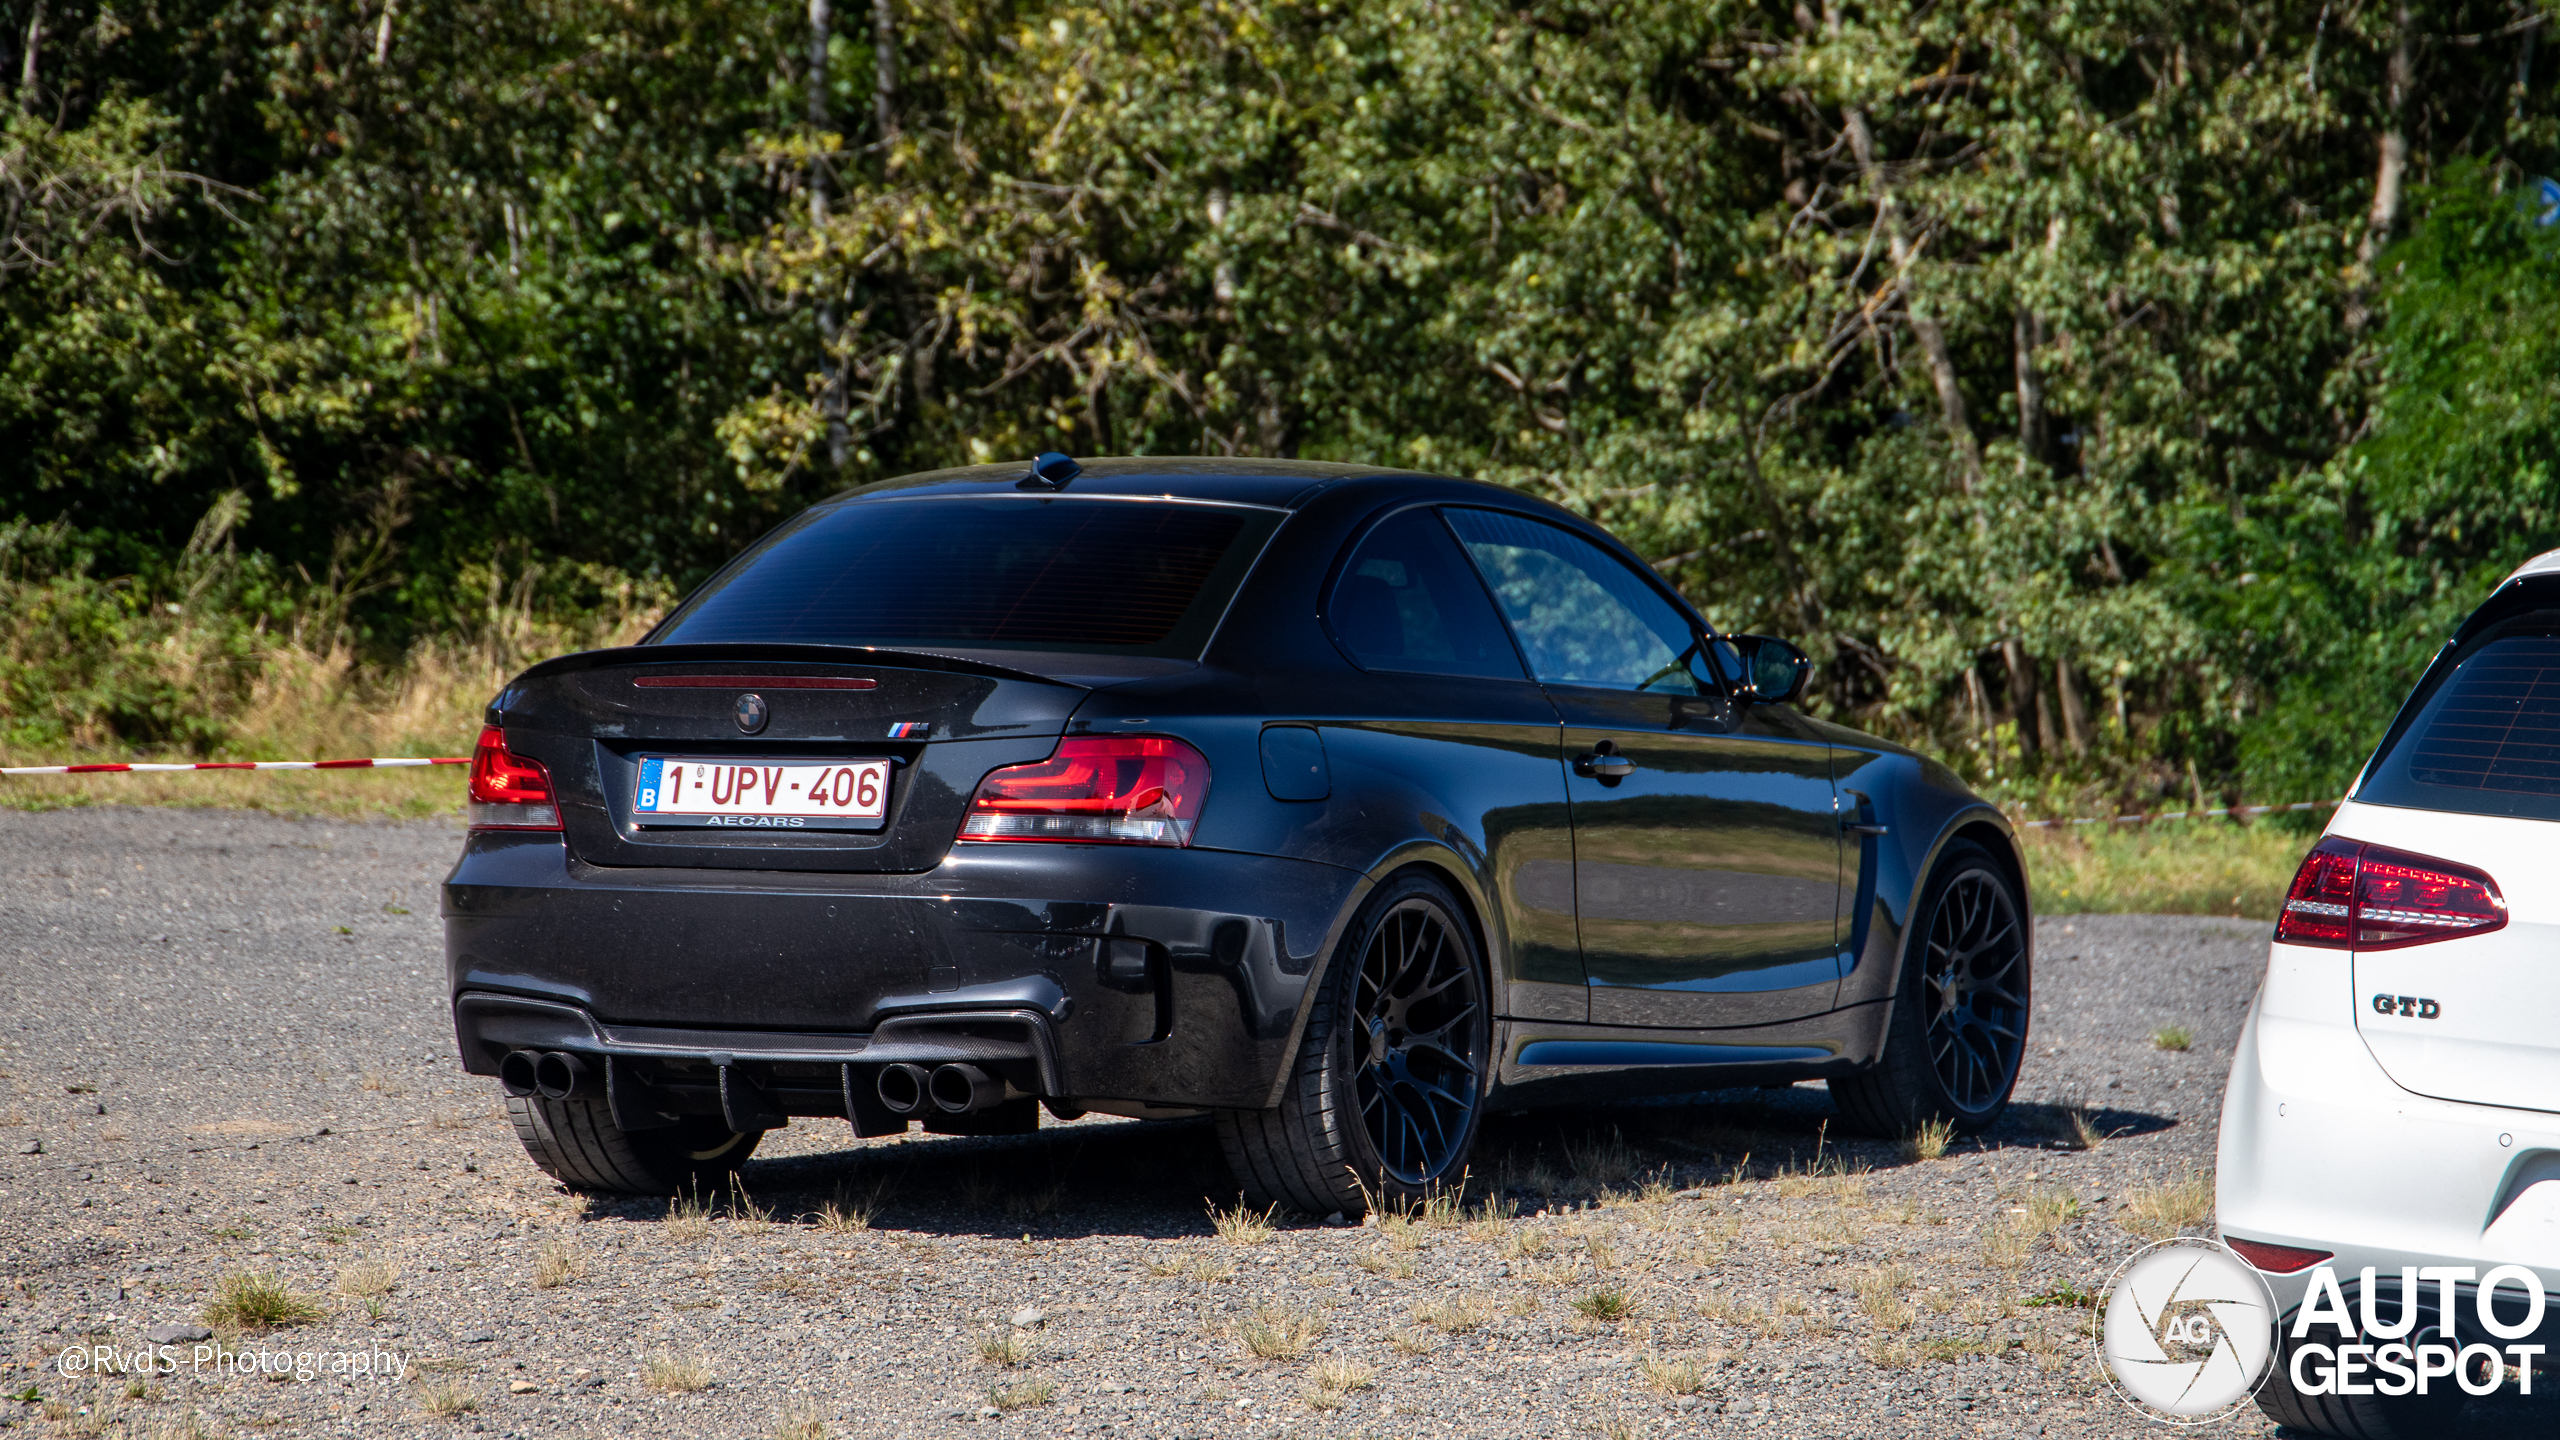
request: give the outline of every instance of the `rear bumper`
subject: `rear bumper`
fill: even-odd
[[[2352,1299],[2364,1266],[2376,1267],[2380,1283],[2394,1282],[2401,1266],[2469,1268],[2477,1276],[2503,1264],[2527,1266],[2555,1299],[2550,1319],[2560,1325],[2560,1114],[2427,1099],[2393,1084],[2357,1032],[2345,954],[2279,945],[2272,947],[2268,977],[2240,1038],[2226,1095],[2218,1146],[2216,1219],[2223,1235],[2334,1254],[2326,1263]],[[2314,1271],[2267,1277],[2282,1313],[2301,1305]],[[2501,1297],[2521,1299],[2511,1284]]]
[[[844,1114],[841,1087],[894,1060],[977,1059],[1023,1091],[1059,1099],[1118,1099],[1187,1107],[1268,1105],[1285,1072],[1310,974],[1366,882],[1357,872],[1320,864],[1215,851],[1059,845],[969,845],[923,875],[863,875],[608,868],[573,862],[557,837],[474,834],[443,890],[449,987],[465,1069],[491,1075],[509,1048],[555,1048],[621,1060],[659,1080],[736,1065],[786,1114]]]

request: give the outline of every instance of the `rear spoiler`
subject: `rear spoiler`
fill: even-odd
[[[491,723],[495,723],[516,687],[526,681],[556,675],[628,666],[742,662],[843,665],[879,665],[987,676],[1081,689],[1092,688],[1077,682],[967,656],[887,647],[749,643],[701,643],[669,645],[636,645],[575,652],[538,663],[517,675],[490,704]]]

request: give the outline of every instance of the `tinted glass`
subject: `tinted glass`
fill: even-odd
[[[752,642],[830,644],[916,644],[1154,654],[1196,654],[1277,517],[1268,511],[1211,505],[1009,496],[854,503],[811,510],[780,529],[694,596],[653,639],[653,643]]]
[[[1647,582],[1610,553],[1563,529],[1507,513],[1451,508],[1447,518],[1485,578],[1538,680],[1546,683],[1682,694],[1702,694],[1708,687],[1691,668],[1700,662],[1691,623]]]
[[[1365,669],[1524,680],[1518,657],[1483,590],[1442,523],[1428,510],[1414,508],[1375,526],[1359,543],[1328,600],[1326,613],[1335,633]]]
[[[2560,820],[2560,634],[2532,633],[2497,637],[2464,659],[2378,764],[2357,798],[2377,803],[2468,813]]]

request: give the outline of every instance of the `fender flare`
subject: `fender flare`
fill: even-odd
[[[1480,877],[1459,850],[1443,841],[1415,838],[1392,847],[1362,870],[1362,878],[1350,890],[1328,928],[1303,989],[1288,1032],[1283,1066],[1273,1078],[1263,1109],[1280,1105],[1312,1010],[1327,984],[1348,928],[1378,890],[1399,875],[1417,869],[1428,871],[1455,894],[1462,912],[1459,918],[1473,929],[1487,974],[1488,1000],[1492,1002],[1488,1022],[1503,1009],[1498,1000],[1501,970],[1496,961],[1498,915]]]

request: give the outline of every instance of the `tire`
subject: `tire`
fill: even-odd
[[[757,1147],[762,1131],[731,1132],[718,1117],[689,1116],[666,1128],[627,1133],[614,1124],[607,1101],[578,1098],[556,1100],[509,1096],[505,1106],[525,1149],[538,1168],[575,1190],[646,1195],[699,1194],[721,1190]]]
[[[2031,995],[2028,910],[2015,882],[1986,849],[1968,840],[1947,847],[1913,917],[1880,1061],[1866,1072],[1828,1081],[1836,1106],[1854,1127],[1873,1136],[1908,1137],[1933,1120],[1970,1134],[1995,1124],[2009,1102],[2025,1052]]]
[[[1247,1204],[1259,1209],[1276,1206],[1313,1216],[1360,1214],[1373,1204],[1395,1208],[1417,1203],[1462,1174],[1485,1109],[1493,1029],[1482,949],[1445,885],[1413,873],[1388,883],[1365,903],[1324,973],[1280,1105],[1266,1110],[1222,1110],[1216,1117],[1221,1150]]]
[[[2468,1398],[2451,1377],[2432,1379],[2428,1395],[2382,1396],[2303,1395],[2291,1384],[2292,1342],[2279,1325],[2274,1343],[2274,1369],[2255,1395],[2259,1408],[2270,1418],[2298,1434],[2345,1440],[2430,1440],[2464,1433],[2459,1417]]]

